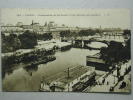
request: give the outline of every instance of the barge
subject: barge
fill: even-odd
[[[84,90],[88,85],[90,85],[95,82],[95,75],[96,77],[95,69],[91,67],[81,66],[77,66],[73,68],[68,68],[68,69],[55,75],[51,76],[47,78],[43,78],[41,82],[39,91],[46,92],[44,91],[51,92],[59,92],[63,91],[67,92],[71,91],[76,92]]]

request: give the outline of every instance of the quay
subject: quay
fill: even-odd
[[[27,66],[36,65],[49,62],[54,60],[57,58],[54,56],[55,50],[62,50],[60,51],[66,50],[71,48],[71,44],[70,43],[57,41],[49,40],[51,41],[39,41],[37,46],[36,46],[32,49],[20,49],[14,52],[4,53],[2,55],[2,62],[3,66],[6,66],[2,68],[4,69],[4,70],[11,67],[10,66],[10,65],[19,64],[19,63],[23,63]],[[7,62],[9,63],[6,63]]]
[[[36,48],[30,49],[21,49],[17,50],[14,52],[2,53],[2,58],[5,57],[9,57],[15,55],[15,56],[19,56],[25,54],[30,53],[34,51],[41,50],[47,51],[54,50],[54,47],[57,47],[60,51],[62,48],[67,49],[67,47],[71,47],[71,43],[65,42],[63,42],[51,40],[49,41],[39,41],[37,46],[34,47]]]

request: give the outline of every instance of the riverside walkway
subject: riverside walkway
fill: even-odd
[[[120,66],[120,76],[124,76],[123,80],[119,81],[118,82],[117,71],[116,69],[111,72],[113,73],[106,73],[106,74],[101,76],[101,77],[96,80],[97,84],[91,87],[90,86],[85,89],[84,92],[118,92],[116,93],[121,92],[128,92],[132,91],[129,89],[131,86],[131,79],[130,81],[131,75],[129,74],[131,74],[129,70],[129,73],[126,74],[128,68],[129,69],[131,66],[131,60],[129,60],[129,61],[125,63]],[[120,87],[122,83],[122,82],[126,82],[126,87],[122,89],[120,89]],[[113,91],[111,91],[109,90],[113,87],[114,88]]]

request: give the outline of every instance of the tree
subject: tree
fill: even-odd
[[[79,31],[79,36],[91,36],[96,34],[96,31],[92,29],[87,29],[89,30],[83,30]]]
[[[60,34],[61,37],[70,37],[71,36],[70,33],[71,35],[70,30],[64,30],[66,31],[61,31]]]
[[[118,62],[123,60],[123,56],[122,58],[124,50],[124,45],[123,47],[122,43],[111,41],[107,48],[103,47],[105,48],[101,48],[100,53],[101,53],[101,57],[104,61],[105,60],[106,63],[110,65],[112,65],[114,63],[118,63]]]
[[[45,33],[43,34],[36,34],[36,36],[38,40],[42,40],[47,41],[45,40],[50,40],[54,37],[52,37],[52,33]]]
[[[37,46],[37,38],[35,33],[33,32],[31,32],[28,30],[23,33],[24,34],[19,35],[19,38],[21,42],[21,48],[26,49],[33,48],[36,44]]]
[[[2,34],[2,52],[4,53],[8,52],[12,52],[20,48],[21,47],[21,43],[20,40],[19,40],[17,35],[15,34],[11,34],[8,36],[4,36],[6,35]]]
[[[125,59],[129,59],[127,60],[131,59],[131,37],[126,41],[125,45],[125,49],[124,56],[125,54]]]
[[[50,40],[54,37],[52,37],[52,33],[46,33],[42,35],[44,41],[45,40]]]
[[[130,45],[130,37],[128,41],[126,41],[126,45],[125,46],[121,43],[113,41],[111,41],[107,48],[103,47],[105,48],[101,48],[100,53],[101,53],[101,57],[106,63],[107,64],[111,65],[115,63],[124,62],[125,62],[130,59],[131,59],[131,53],[130,48],[131,50]]]
[[[124,30],[123,34],[126,40],[125,43],[125,48],[124,51],[125,49],[124,55],[125,59],[131,59],[131,30],[125,29],[127,30]]]
[[[131,37],[131,30],[126,29],[125,31],[124,29],[123,35],[125,39],[127,39]]]

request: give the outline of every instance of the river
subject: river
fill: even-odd
[[[51,62],[46,63],[48,64],[41,64],[37,66],[28,67],[24,68],[19,65],[17,69],[14,69],[14,70],[10,72],[6,72],[2,82],[3,86],[3,91],[38,91],[40,86],[40,83],[42,79],[42,77],[46,77],[45,78],[58,73],[65,70],[69,67],[70,68],[78,65],[82,65],[86,66],[86,56],[89,55],[93,55],[99,52],[99,50],[92,50],[84,49],[74,48],[69,49],[71,50],[65,51],[63,52],[59,51],[55,53],[56,58],[57,59]]]

